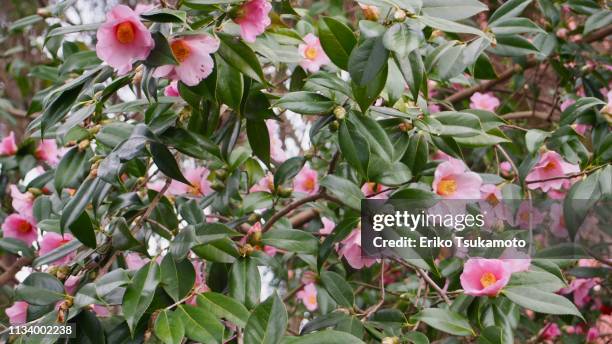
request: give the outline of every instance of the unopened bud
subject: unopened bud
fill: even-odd
[[[78,145],[78,149],[79,151],[83,151],[89,147],[90,143],[90,141],[86,139],[87,140],[80,141]]]
[[[247,222],[252,225],[259,221],[261,217],[260,215],[256,213],[253,213],[248,217]]]
[[[382,339],[382,344],[399,344],[400,342],[398,337],[386,337]]]
[[[406,132],[414,128],[411,122],[406,122],[408,121],[404,122],[403,122],[398,125],[399,130],[403,132]]]
[[[291,196],[293,192],[293,188],[278,187],[278,195],[281,197],[285,197],[283,198],[289,197]]]
[[[335,121],[331,122],[329,126],[330,130],[330,131],[335,132],[339,129],[340,124],[337,120],[333,120]]]
[[[218,179],[223,180],[225,180],[226,179],[228,174],[227,170],[223,169],[219,169],[215,171],[215,175]]]
[[[98,133],[100,131],[101,127],[99,124],[89,129],[89,131],[90,135],[94,135]]]
[[[346,115],[346,111],[343,107],[339,106],[338,106],[334,108],[333,113],[335,115],[336,119],[340,120],[344,119]]]
[[[261,240],[262,235],[261,231],[257,231],[253,233],[251,237],[253,242],[255,243],[259,243]]]
[[[67,147],[71,147],[77,145],[77,141],[75,140],[71,140],[67,142],[65,146]]]
[[[394,19],[399,22],[403,22],[406,18],[406,12],[403,10],[396,10],[394,14]]]
[[[360,5],[361,8],[366,19],[372,21],[377,21],[379,18],[379,11],[378,7],[369,5]]]
[[[255,249],[252,245],[248,244],[244,244],[239,250],[240,255],[244,257],[249,256]]]
[[[52,16],[52,13],[46,8],[38,8],[36,12],[37,15],[43,18],[47,18]]]
[[[308,160],[312,159],[315,155],[315,150],[313,148],[309,148],[304,154],[304,158],[307,160]]]

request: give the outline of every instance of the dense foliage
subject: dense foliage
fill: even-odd
[[[431,341],[497,343],[556,341],[605,343],[612,338],[610,291],[610,225],[598,236],[598,245],[583,248],[576,243],[590,206],[607,202],[612,194],[612,68],[610,41],[612,13],[606,0],[553,0],[373,0],[353,1],[183,0],[95,7],[105,15],[99,18],[83,9],[97,1],[50,1],[15,1],[8,6],[16,16],[0,30],[3,45],[0,142],[0,305],[1,341],[54,343],[57,335],[11,335],[10,325],[76,323],[76,343],[181,342],[224,343],[427,343]],[[362,257],[359,212],[363,198],[406,199],[424,203],[439,199],[483,199],[494,205],[502,199],[562,200],[540,216],[551,219],[558,236],[569,241],[522,259],[479,259],[468,254],[436,252],[416,259]],[[513,228],[522,228],[520,213]]]

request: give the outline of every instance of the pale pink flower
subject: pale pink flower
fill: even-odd
[[[511,163],[507,161],[504,161],[500,163],[500,170],[503,176],[508,176],[512,175],[513,171],[513,169]]]
[[[282,147],[284,146],[280,138],[279,133],[279,126],[277,121],[273,120],[266,120],[266,124],[268,131],[270,139],[270,154],[273,161],[280,162],[286,160],[286,154]]]
[[[509,268],[512,273],[519,272],[527,271],[529,269],[531,262],[531,257],[526,253],[518,251],[515,247],[510,247],[505,250],[499,258],[508,265]]]
[[[39,159],[47,163],[52,166],[55,166],[59,161],[59,151],[55,140],[51,139],[42,139],[35,152],[35,156]]]
[[[377,260],[363,257],[361,250],[361,229],[356,227],[345,239],[341,241],[341,248],[337,250],[340,257],[344,257],[349,265],[355,269],[361,269],[365,267],[369,267],[373,265]]]
[[[265,192],[272,193],[274,189],[274,175],[270,173],[267,173],[264,177],[259,180],[258,183],[253,185],[249,190],[249,192]]]
[[[64,287],[67,293],[71,295],[74,295],[78,286],[81,277],[72,275],[68,277],[64,283]]]
[[[304,44],[298,44],[298,51],[302,58],[299,64],[302,68],[306,70],[314,73],[319,71],[321,66],[328,64],[331,62],[330,60],[324,51],[321,45],[319,38],[310,33],[303,38]]]
[[[27,191],[24,193],[20,192],[16,185],[10,185],[9,187],[12,200],[12,207],[21,215],[30,219],[33,219],[33,208],[35,197],[31,192]]]
[[[132,64],[136,61],[146,59],[153,48],[155,43],[150,32],[143,24],[140,20],[138,14],[127,6],[123,5],[116,5],[107,15],[106,22],[101,25],[97,32],[97,37],[96,52],[98,57],[111,66],[120,74],[124,74],[128,72],[132,69]]]
[[[167,96],[172,97],[176,97],[180,96],[178,88],[178,81],[174,80],[175,81],[170,82],[170,84],[164,88],[164,95]]]
[[[242,237],[240,241],[239,241],[241,245],[245,245],[248,241],[250,237],[257,233],[261,234],[262,230],[261,223],[257,222],[251,226],[247,232],[245,236]],[[264,245],[263,250],[268,256],[273,257],[278,251],[275,247],[266,245]]]
[[[271,257],[275,256],[278,252],[278,249],[272,246],[266,245],[264,245],[263,250],[267,255]]]
[[[512,272],[509,266],[504,261],[497,259],[471,258],[465,264],[460,279],[461,284],[464,290],[465,294],[473,296],[497,296],[501,290],[509,281]]]
[[[490,93],[484,93],[476,92],[471,96],[470,101],[470,108],[475,109],[485,110],[489,111],[494,112],[496,108],[500,105],[499,99],[494,96]]]
[[[564,111],[570,106],[576,102],[575,100],[571,98],[566,98],[560,105],[561,112],[562,111]]]
[[[435,192],[443,198],[448,199],[454,199],[475,200],[480,199],[480,190],[482,183],[482,178],[477,174],[470,171],[463,161],[456,159],[452,159],[438,165],[435,171],[432,187]]]
[[[195,86],[210,75],[214,67],[214,61],[211,55],[218,50],[220,42],[217,38],[206,35],[193,35],[172,39],[169,43],[174,56],[178,62],[178,65],[166,65],[158,67],[153,75],[156,77],[167,77],[174,80],[179,79],[185,84],[189,86]]]
[[[138,270],[144,266],[146,264],[150,262],[150,258],[142,258],[140,254],[132,252],[129,253],[124,256],[128,270]]]
[[[564,199],[567,193],[567,190],[563,189],[555,190],[557,189],[550,189],[547,193],[548,197],[554,200],[560,200]]]
[[[517,211],[514,221],[515,222],[509,221],[513,226],[518,226],[523,229],[528,228],[533,228],[539,225],[544,222],[545,215],[541,212],[528,201],[523,201],[520,205]]]
[[[156,8],[157,8],[157,6],[153,4],[137,4],[134,9],[134,12],[140,15],[141,14],[148,12]]]
[[[563,204],[555,203],[550,206],[550,217],[551,223],[549,227],[551,232],[555,237],[562,238],[568,238],[568,232],[566,227],[564,215],[563,210]]]
[[[26,323],[27,319],[27,315],[28,303],[23,301],[17,301],[10,307],[5,309],[5,312],[9,319],[10,325],[20,325]]]
[[[612,314],[601,314],[596,323],[596,327],[597,327],[599,333],[604,334],[608,334],[612,333]],[[600,338],[602,339],[596,343],[598,344],[603,344],[605,343],[604,338]]]
[[[61,234],[53,232],[48,232],[43,235],[40,245],[39,255],[43,256],[55,250],[73,240],[74,238],[70,233],[66,233],[62,236]],[[69,254],[65,256],[54,261],[52,264],[57,265],[64,265],[70,262],[77,255],[74,251]]]
[[[112,315],[106,306],[104,306],[96,304],[92,304],[91,306],[93,311],[96,315],[98,317],[108,317]]]
[[[600,111],[601,113],[608,114],[612,114],[612,89],[607,92],[607,103]]]
[[[454,158],[441,150],[437,150],[432,156],[432,159],[435,160],[449,161],[456,158]]]
[[[0,142],[0,156],[6,156],[15,155],[18,149],[16,142],[15,135],[13,131],[11,131],[8,136],[4,137]]]
[[[297,293],[297,298],[301,300],[304,305],[309,311],[313,312],[318,308],[317,299],[317,291],[316,287],[313,283],[309,283],[304,286],[304,288]]]
[[[196,197],[205,196],[213,192],[208,180],[209,170],[203,167],[191,168],[184,173],[185,178],[189,181],[191,185],[187,185],[181,182],[174,180],[173,179],[168,190],[170,194],[175,195],[191,196]]]
[[[36,240],[38,235],[36,225],[28,218],[18,214],[12,214],[6,217],[2,225],[2,232],[4,237],[17,239],[22,241],[29,246]]]
[[[588,124],[576,123],[578,124],[572,124],[571,126],[574,130],[577,133],[582,136],[586,135],[585,134],[592,126]]]
[[[592,327],[587,331],[586,338],[586,342],[589,343],[593,343],[598,339],[600,334],[597,328],[596,327]]]
[[[294,191],[305,193],[309,195],[313,195],[317,193],[319,189],[318,178],[317,171],[313,170],[306,166],[304,166],[294,179]]]
[[[441,109],[439,105],[438,104],[430,103],[428,105],[428,111],[431,113],[436,113],[441,111]]]
[[[484,216],[486,228],[492,228],[503,224],[503,222],[507,220],[509,216],[509,209],[502,201],[502,194],[500,188],[499,188],[493,184],[485,184],[480,188],[482,201],[479,202],[481,212]]]
[[[322,225],[323,223],[323,229],[322,227],[319,231],[320,234],[328,235],[331,234],[336,225],[335,224],[332,220],[326,217],[322,217],[321,219]]]
[[[557,324],[555,323],[551,323],[546,325],[545,326],[542,333],[540,334],[539,338],[545,341],[550,342],[554,341],[554,340],[562,334]]]
[[[369,199],[387,199],[390,192],[390,190],[382,192],[388,188],[382,184],[371,182],[365,182],[361,188],[361,190],[365,196]]]
[[[257,36],[263,33],[267,27],[272,23],[268,15],[272,8],[272,5],[266,0],[250,0],[242,5],[238,10],[238,14],[234,20],[240,27],[240,33],[243,40],[250,43],[255,42]]]
[[[569,287],[561,289],[558,293],[565,294],[573,293],[573,297],[574,303],[577,307],[582,307],[591,301],[590,290],[594,287],[599,284],[598,279],[594,278],[578,278],[571,281]]]
[[[577,165],[566,162],[557,152],[551,151],[547,151],[542,154],[538,162],[527,176],[525,180],[529,189],[542,189],[542,191],[546,192],[552,189],[558,190],[562,188],[569,188],[571,185],[571,180],[568,178],[563,178],[550,180],[548,179],[563,177],[569,174],[581,172],[579,166]]]

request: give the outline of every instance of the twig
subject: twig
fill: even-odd
[[[363,315],[362,322],[366,321],[370,315],[374,313],[384,304],[385,298],[385,293],[384,274],[385,266],[385,262],[384,258],[381,262],[380,285],[380,301],[366,310]]]
[[[534,180],[527,181],[524,183],[529,184],[543,182],[558,180],[563,179],[570,179],[586,175],[588,175],[608,165],[606,164],[604,165],[598,166],[594,168],[577,173],[562,176],[547,178],[546,179]]]
[[[0,285],[3,285],[13,280],[17,272],[18,273],[21,269],[21,268],[32,263],[33,259],[25,257],[21,257],[3,273],[0,276]]]
[[[494,146],[503,154],[506,160],[510,163],[512,168],[515,173],[515,177],[518,177],[519,175],[519,171],[517,167],[512,159],[505,149],[498,144]]]
[[[319,192],[319,193],[302,198],[288,205],[273,215],[264,225],[262,229],[262,233],[268,231],[273,225],[277,221],[292,211],[305,204],[311,202],[321,199],[326,199],[335,201],[338,200],[328,195],[323,191]]]
[[[445,291],[440,288],[428,275],[425,271],[419,268],[415,267],[412,266],[405,262],[401,260],[396,258],[395,261],[404,266],[415,271],[439,294],[446,303],[450,305],[452,303],[448,297]]]

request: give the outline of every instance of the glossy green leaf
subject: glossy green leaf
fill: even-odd
[[[245,75],[263,84],[267,83],[264,78],[260,63],[251,48],[237,38],[225,33],[218,33],[218,37],[220,38],[221,42],[218,53],[227,63],[235,68]]]
[[[197,342],[208,343],[221,343],[223,338],[224,328],[222,324],[210,313],[201,307],[197,307],[185,304],[178,306],[176,313],[178,313],[185,329],[185,333],[188,338]]]
[[[328,17],[324,17],[319,21],[318,34],[322,47],[326,54],[334,64],[344,70],[348,70],[348,65],[349,57],[357,41],[351,29],[343,23],[335,19]]]
[[[244,305],[232,298],[219,293],[211,292],[207,292],[197,296],[197,304],[205,310],[220,318],[226,319],[239,327],[244,328],[248,320],[250,313]]]
[[[161,283],[163,288],[166,292],[174,301],[178,301],[185,297],[190,292],[194,285],[196,278],[196,272],[193,265],[190,260],[186,259],[177,261],[170,255],[165,255],[160,265],[161,273]]]
[[[270,163],[270,141],[268,128],[264,120],[247,120],[247,124],[246,127],[249,144],[255,155],[263,162],[267,165],[271,164]]]
[[[272,344],[280,343],[286,329],[288,318],[287,312],[284,304],[282,300],[275,291],[268,299],[256,307],[253,311],[247,322],[244,333],[244,339],[245,343]]]
[[[301,230],[276,228],[264,233],[261,240],[263,244],[268,245],[291,252],[311,254],[316,254],[318,246],[318,239],[311,234]]]
[[[131,282],[127,287],[124,294],[122,307],[124,316],[128,325],[130,332],[134,333],[137,324],[153,300],[155,290],[160,282],[161,278],[160,270],[158,266],[154,261],[146,264],[136,272]]]
[[[323,271],[320,276],[324,287],[328,291],[330,295],[339,305],[350,308],[353,307],[354,302],[354,298],[353,291],[351,287],[347,282],[345,278],[334,272],[330,271]]]
[[[165,145],[155,142],[151,142],[149,148],[155,164],[160,170],[162,172],[167,176],[190,186],[190,182],[186,179],[181,171],[178,166],[177,162],[172,154]]]
[[[565,297],[551,292],[547,292],[536,288],[519,286],[515,287],[507,287],[501,292],[512,301],[520,306],[540,313],[551,314],[562,314],[575,315],[582,318],[582,316],[580,312],[572,302]]]
[[[40,306],[49,305],[65,298],[64,285],[55,277],[49,274],[40,272],[33,272],[20,284],[16,287],[15,292],[16,299],[26,301],[31,305],[38,305]]]
[[[353,81],[359,86],[365,86],[372,82],[383,69],[386,66],[389,54],[388,50],[385,48],[382,37],[377,37],[375,38],[369,38],[364,41],[357,47],[353,50],[350,56],[348,70]]]
[[[230,296],[251,309],[255,307],[259,302],[261,283],[259,271],[255,260],[246,258],[248,259],[239,259],[233,264],[229,281],[229,292]]]
[[[177,313],[163,309],[157,316],[154,326],[154,330],[155,334],[163,343],[168,344],[180,344],[182,341],[185,333],[185,329],[182,321]]]
[[[305,91],[300,91],[286,94],[277,101],[274,105],[300,114],[309,115],[326,114],[331,112],[335,104],[332,100],[318,93]]]
[[[95,231],[91,220],[87,212],[83,211],[80,215],[69,227],[72,234],[82,243],[86,246],[94,249],[97,247]]]
[[[468,320],[462,314],[439,308],[425,308],[410,319],[419,320],[438,330],[457,336],[470,336],[475,334]]]
[[[152,49],[144,63],[150,67],[157,67],[165,65],[177,65],[178,63],[171,49],[167,40],[163,34],[159,32],[152,33],[152,37],[155,43],[153,50]]]

